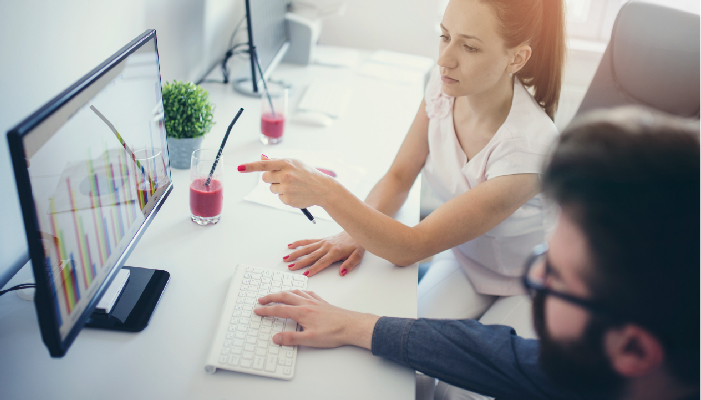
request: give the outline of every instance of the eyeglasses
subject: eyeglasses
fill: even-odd
[[[552,268],[547,258],[548,244],[542,243],[534,248],[531,254],[525,264],[522,282],[528,293],[533,298],[538,293],[553,296],[571,303],[588,310],[610,317],[617,319],[622,319],[617,314],[613,312],[608,308],[594,301],[575,296],[570,294],[548,288],[545,283],[548,275],[552,273]],[[535,268],[539,268],[543,268],[542,273],[538,274],[534,272]]]

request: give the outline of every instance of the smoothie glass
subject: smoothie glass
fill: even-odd
[[[149,148],[145,149],[140,149],[133,152],[134,159],[133,160],[134,164],[132,168],[134,175],[137,190],[136,193],[139,207],[145,215],[149,212],[153,205],[149,203],[151,199],[159,195],[158,191],[169,183],[169,178],[167,172],[163,155],[161,149],[155,148]]]
[[[269,84],[268,90],[262,89],[261,104],[262,104],[261,123],[261,141],[265,144],[276,144],[281,142],[284,131],[288,104],[288,92],[287,88],[273,84]]]
[[[220,157],[216,167],[208,185],[207,181],[218,151],[213,149],[201,149],[193,151],[191,156],[190,181],[190,208],[192,221],[200,225],[216,224],[220,220],[223,202],[223,156]]]

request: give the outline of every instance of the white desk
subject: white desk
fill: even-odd
[[[260,100],[235,95],[229,85],[205,84],[216,107],[216,125],[202,146],[217,148],[230,121],[240,106],[246,109],[230,136],[225,151],[225,204],[221,221],[216,226],[200,227],[189,221],[189,170],[173,170],[174,189],[126,264],[168,270],[172,277],[146,330],[136,334],[84,329],[63,359],[51,359],[41,339],[33,303],[9,294],[0,297],[0,399],[269,399],[287,397],[317,399],[414,399],[414,371],[376,357],[364,350],[351,347],[323,350],[300,347],[294,380],[283,381],[224,371],[208,376],[203,368],[235,264],[242,263],[283,270],[287,269],[281,258],[287,253],[286,244],[299,239],[328,236],[341,230],[335,222],[320,220],[316,226],[300,215],[247,202],[241,199],[255,186],[259,174],[238,174],[236,165],[256,159],[269,148],[259,142]],[[282,143],[275,148],[336,152],[370,170],[370,179],[375,182],[389,167],[421,101],[422,82],[412,85],[385,82],[355,75],[352,71],[318,66],[304,68],[282,64],[275,76],[300,85],[319,77],[353,79],[355,92],[344,117],[329,128],[311,128],[289,123]],[[367,252],[361,265],[345,277],[338,276],[337,263],[310,279],[308,287],[332,303],[349,309],[382,315],[416,317],[417,265],[401,269]],[[410,226],[419,222],[419,189],[417,184],[397,218]],[[12,282],[21,282],[31,276],[26,266]]]

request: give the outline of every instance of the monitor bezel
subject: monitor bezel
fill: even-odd
[[[61,339],[47,272],[46,258],[39,231],[39,226],[27,163],[26,163],[23,137],[31,132],[50,116],[85,90],[142,46],[153,39],[156,53],[159,76],[159,88],[162,84],[160,74],[160,62],[157,45],[156,31],[150,28],[123,47],[109,58],[11,129],[7,136],[23,218],[30,257],[36,285],[34,301],[42,338],[52,357],[63,357],[96,307],[100,299],[124,264],[133,249],[172,190],[173,184],[171,179],[166,189],[127,246],[102,284],[64,340]]]

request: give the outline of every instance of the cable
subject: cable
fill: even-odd
[[[24,283],[26,284],[20,284],[10,288],[6,290],[1,290],[0,292],[0,296],[8,292],[13,291],[30,288],[34,288],[37,286],[34,284],[28,284]]]
[[[241,19],[237,24],[231,36],[230,37],[229,44],[229,48],[231,49],[233,45],[233,41],[240,28],[242,24],[246,18],[246,15],[244,14]]]

